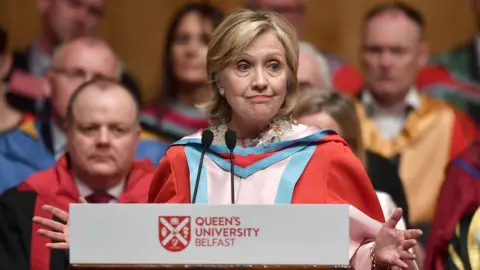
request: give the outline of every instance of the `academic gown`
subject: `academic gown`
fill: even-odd
[[[458,108],[473,118],[478,126],[480,123],[480,85],[477,79],[462,76],[466,74],[458,74],[458,70],[453,70],[446,66],[441,64],[439,65],[434,64],[424,68],[418,73],[417,80],[417,86],[419,90],[431,96],[445,101]],[[477,67],[477,62],[473,65]],[[471,59],[479,59],[475,57]]]
[[[439,100],[435,100],[423,94],[420,94],[420,107],[409,111],[407,115],[401,132],[394,139],[384,139],[380,131],[367,113],[363,105],[357,102],[357,110],[362,126],[362,138],[366,149],[390,160],[397,166],[409,207],[409,221],[412,226],[423,229],[426,236],[426,231],[435,214],[437,200],[440,190],[445,178],[444,174],[449,161],[459,155],[475,138],[477,134],[473,121],[460,111],[454,110],[451,105]]]
[[[446,179],[442,187],[438,202],[438,208],[432,224],[426,251],[425,270],[441,270],[445,262],[449,252],[449,241],[454,233],[456,233],[455,228],[462,217],[476,210],[480,205],[480,141],[477,141],[449,164],[446,175]]]
[[[358,269],[370,269],[371,265],[369,244],[363,244],[367,241],[374,239],[384,220],[383,214],[376,195],[371,183],[361,163],[351,151],[346,142],[332,131],[323,130],[313,127],[308,128],[302,125],[293,125],[294,129],[292,133],[283,137],[281,142],[249,148],[235,147],[234,152],[234,163],[235,199],[237,204],[350,204],[350,262]],[[200,132],[172,144],[160,162],[149,193],[149,203],[191,203],[201,151]],[[229,151],[224,144],[218,144],[214,143],[206,153],[200,179],[196,203],[227,204],[231,203]]]
[[[55,165],[55,157],[53,153],[53,143],[48,122],[37,119],[32,117],[23,122],[16,130],[0,135],[0,194],[9,188],[15,187],[35,172],[46,169]],[[159,141],[156,136],[149,132],[142,131],[136,154],[134,159],[140,159],[149,158],[153,164],[157,164],[167,149],[167,145]]]
[[[455,232],[451,238],[449,243],[448,254],[444,269],[447,270],[473,270],[480,269],[480,207],[475,212],[466,214],[460,221],[456,227]]]
[[[31,270],[68,270],[68,255],[62,251],[52,251],[44,245],[50,241],[45,237],[39,235],[35,232],[43,226],[32,223],[33,215],[50,219],[54,216],[40,208],[46,204],[52,205],[65,211],[69,211],[69,204],[78,202],[79,194],[70,170],[67,157],[63,155],[55,166],[43,171],[37,172],[16,188],[6,191],[0,198],[0,269]],[[118,203],[147,203],[148,191],[155,169],[149,159],[135,161],[126,183],[124,191],[118,199]]]

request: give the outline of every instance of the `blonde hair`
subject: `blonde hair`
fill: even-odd
[[[298,43],[295,30],[292,26],[278,15],[274,13],[266,11],[253,11],[244,9],[240,9],[231,13],[217,28],[214,32],[208,47],[207,60],[207,69],[208,75],[211,80],[210,85],[213,91],[210,100],[202,106],[210,112],[213,123],[225,121],[230,121],[231,115],[231,108],[226,99],[221,96],[217,88],[217,74],[223,69],[237,60],[240,56],[255,39],[260,35],[268,31],[273,31],[284,46],[286,61],[289,73],[288,75],[287,92],[284,102],[276,116],[291,116],[295,105],[298,93],[298,81],[296,76],[298,68]]]
[[[364,166],[366,165],[365,149],[362,138],[361,123],[356,108],[355,103],[349,98],[336,91],[311,88],[302,91],[302,95],[295,110],[294,115],[297,119],[301,117],[321,113],[325,113],[332,117],[338,124],[342,131],[342,136],[349,145],[356,156],[360,159]]]

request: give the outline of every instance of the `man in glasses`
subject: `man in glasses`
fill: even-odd
[[[9,104],[21,110],[33,113],[39,113],[43,108],[44,100],[48,98],[42,87],[43,77],[52,64],[53,58],[53,54],[57,47],[66,42],[73,40],[77,38],[91,35],[103,18],[106,11],[107,5],[106,0],[36,0],[37,6],[40,13],[40,32],[38,36],[25,51],[15,53],[13,67],[8,78],[9,93],[7,95]],[[140,91],[135,81],[129,74],[122,72],[120,79],[123,84],[140,100],[141,98]]]
[[[58,48],[54,53],[52,67],[46,73],[46,90],[51,96],[50,118],[38,120],[32,119],[21,124],[16,130],[0,136],[0,145],[4,145],[5,153],[0,152],[6,158],[0,159],[0,167],[9,166],[9,170],[0,172],[0,194],[6,189],[17,185],[34,172],[48,168],[54,165],[56,160],[65,153],[66,142],[65,135],[65,122],[67,115],[67,109],[70,98],[81,84],[96,78],[101,78],[119,81],[121,74],[121,69],[116,56],[111,47],[102,39],[91,37],[85,37],[76,39]],[[156,166],[166,149],[166,145],[157,140],[155,136],[142,131],[136,154],[135,159],[149,158]],[[5,166],[6,162],[12,163]]]

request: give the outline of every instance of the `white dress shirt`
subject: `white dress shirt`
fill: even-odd
[[[121,181],[119,184],[107,190],[107,192],[112,198],[109,203],[117,203],[120,197],[124,190],[125,185],[125,181]],[[84,197],[85,198],[93,194],[95,190],[93,190],[89,187],[81,180],[77,177],[73,177],[76,184],[80,197]]]
[[[361,101],[364,106],[366,114],[370,117],[380,131],[384,139],[389,140],[395,138],[403,130],[408,108],[418,109],[421,105],[419,93],[416,88],[412,87],[407,94],[402,102],[388,109],[381,107],[375,100],[369,90],[363,92]]]

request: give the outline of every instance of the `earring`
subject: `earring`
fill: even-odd
[[[224,96],[225,92],[224,88],[220,87],[219,90],[220,95],[223,96]]]

